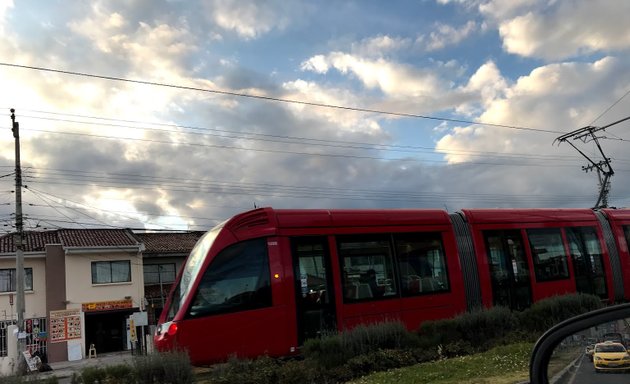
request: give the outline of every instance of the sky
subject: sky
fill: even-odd
[[[630,115],[630,2],[615,0],[402,0],[398,1],[200,0],[64,1],[0,0],[0,219],[5,233],[15,230],[15,149],[10,108],[19,124],[25,230],[68,228],[125,228],[163,230],[207,230],[235,214],[258,207],[291,208],[438,208],[454,212],[463,208],[594,207],[599,194],[598,173],[583,168],[603,160],[597,142],[613,169],[608,205],[630,207],[630,120],[614,124]],[[586,138],[557,141],[560,136],[585,127],[607,127]]]

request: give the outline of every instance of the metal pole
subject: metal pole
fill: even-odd
[[[15,183],[16,205],[16,234],[15,238],[16,256],[16,301],[17,323],[19,334],[24,331],[25,298],[24,293],[25,288],[24,259],[23,249],[24,245],[22,202],[21,190],[22,188],[22,179],[20,159],[19,123],[15,121],[15,110],[11,109],[12,130],[15,141]],[[18,354],[24,351],[22,339],[18,333]]]
[[[160,290],[160,295],[161,299],[162,311],[164,308],[165,302],[164,298],[163,289],[163,284],[161,276],[161,272],[162,266],[161,264],[158,264],[158,274]]]

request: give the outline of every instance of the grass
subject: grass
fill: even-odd
[[[520,343],[495,348],[483,353],[416,365],[373,374],[364,377],[351,382],[353,384],[383,384],[387,383],[408,384],[426,382],[438,384],[472,383],[507,384],[523,382],[528,379],[530,354],[533,346],[529,343]]]
[[[551,357],[548,368],[548,373],[550,378],[557,374],[570,363],[581,356],[584,352],[584,346],[575,346],[570,348],[562,349],[556,349]]]

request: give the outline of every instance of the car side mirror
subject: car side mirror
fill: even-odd
[[[530,361],[530,384],[543,384],[562,381],[567,374],[573,377],[572,383],[580,383],[580,375],[594,374],[603,370],[626,370],[625,363],[617,361],[610,363],[610,366],[603,366],[595,367],[590,360],[596,350],[595,345],[601,342],[606,346],[614,344],[626,344],[630,325],[630,303],[626,303],[607,307],[571,318],[560,323],[545,332],[535,344]],[[596,382],[606,383],[598,377]]]

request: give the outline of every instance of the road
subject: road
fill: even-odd
[[[593,363],[585,356],[576,361],[574,365],[561,380],[557,381],[556,384],[618,384],[630,382],[630,373],[620,372],[596,373],[593,367]]]

